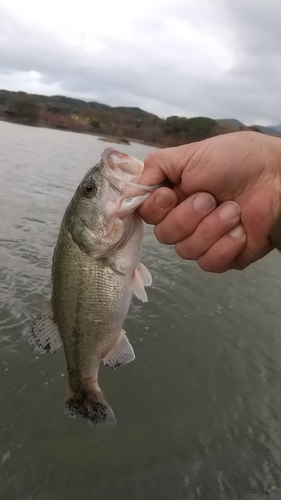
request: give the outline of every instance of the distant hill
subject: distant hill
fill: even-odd
[[[233,126],[239,128],[241,127],[242,129],[247,128],[243,123],[236,119],[217,119],[216,121],[219,125],[224,126]]]
[[[281,136],[281,124],[276,126],[266,126],[258,125],[254,124],[254,125],[248,127],[240,121],[236,119],[218,119],[217,122],[220,126],[225,126],[238,128],[241,130],[247,130],[247,129],[259,131],[265,134],[270,135],[277,136]]]
[[[277,125],[272,125],[271,128],[281,133],[281,124]]]
[[[279,130],[272,126],[266,126],[256,125],[254,126],[258,128],[265,134],[275,136],[280,136],[281,138],[281,125]]]
[[[128,143],[128,140],[137,141],[161,147],[172,146],[198,141],[217,135],[244,130],[252,130],[270,135],[281,136],[281,125],[266,127],[255,125],[248,127],[239,120],[231,118],[214,120],[203,116],[188,118],[180,116],[171,116],[163,119],[138,107],[118,106],[114,107],[101,103],[93,101],[88,102],[83,100],[59,95],[49,96],[28,93],[20,91],[16,92],[2,89],[0,93],[0,119],[24,124],[69,130],[109,137]]]
[[[39,105],[46,105],[47,108],[59,108],[64,113],[70,113],[68,112],[76,113],[83,109],[100,110],[105,111],[114,110],[120,114],[128,116],[128,114],[137,118],[145,117],[158,118],[156,115],[145,111],[137,107],[127,107],[123,106],[115,107],[93,101],[88,102],[78,99],[58,95],[52,96],[48,96],[33,94],[29,94],[20,91],[16,92],[0,89],[0,104],[10,105],[16,99],[28,98]]]

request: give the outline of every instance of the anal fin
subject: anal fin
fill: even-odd
[[[35,351],[42,353],[55,353],[62,344],[58,328],[53,319],[53,313],[51,305],[48,305],[42,312],[34,321],[27,336],[30,344],[35,346]]]
[[[106,367],[113,369],[128,363],[135,359],[135,355],[132,347],[128,339],[124,330],[122,330],[121,334],[117,342],[113,348],[109,352],[106,356],[103,361]]]

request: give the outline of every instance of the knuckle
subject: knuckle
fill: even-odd
[[[229,267],[221,262],[213,260],[213,261],[203,259],[199,259],[197,262],[198,266],[204,271],[206,272],[221,273],[226,272],[229,268]]]
[[[156,225],[154,229],[154,233],[158,241],[163,244],[170,244],[171,236],[170,238],[169,230],[165,229],[166,228],[161,225]]]
[[[172,218],[174,219],[170,221],[170,226],[173,231],[174,235],[178,235],[178,238],[182,239],[187,238],[190,234],[190,232],[185,220],[186,219]]]
[[[139,209],[139,213],[146,223],[151,224],[155,224],[159,222],[159,216],[160,208],[158,211],[157,207],[154,202],[155,200],[155,193],[153,193],[141,206]]]
[[[182,259],[187,260],[188,257],[187,257],[186,253],[183,248],[178,248],[176,245],[175,250],[178,256]]]
[[[175,250],[178,256],[183,259],[186,260],[195,260],[197,259],[191,258],[189,249],[188,249],[186,244],[185,244],[180,243],[175,245]]]
[[[158,162],[159,154],[157,150],[155,150],[148,153],[145,158],[145,163],[147,166],[152,165]]]
[[[205,220],[205,223],[203,224],[204,220],[201,224],[202,236],[202,240],[208,242],[213,240],[214,238],[214,236],[218,230],[218,227],[213,225],[210,220]]]
[[[151,224],[153,223],[153,218],[151,212],[151,211],[149,208],[149,203],[148,206],[145,204],[139,209],[139,213],[142,218],[146,223]]]
[[[242,255],[238,255],[235,259],[235,263],[236,265],[235,269],[239,270],[237,271],[242,271],[246,269],[251,263],[251,262]]]

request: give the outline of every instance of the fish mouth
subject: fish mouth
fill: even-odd
[[[107,181],[112,189],[119,195],[124,195],[126,192],[126,197],[142,196],[151,194],[154,190],[160,187],[171,187],[170,181],[165,181],[159,184],[151,186],[138,183],[142,175],[144,167],[144,163],[141,161],[131,156],[112,148],[106,148],[102,154],[99,169],[101,174]]]
[[[114,173],[114,177],[118,177],[118,178],[131,183],[136,183],[141,177],[143,170],[144,166],[143,162],[127,154],[112,148],[106,148],[102,154],[102,162],[106,167],[106,169],[110,169]]]

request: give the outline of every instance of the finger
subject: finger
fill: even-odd
[[[177,202],[177,197],[176,193],[172,190],[168,188],[160,188],[155,191],[149,197],[142,205],[139,209],[139,212],[144,221],[149,224],[153,224],[155,225],[162,221],[169,212],[176,206]]]
[[[191,235],[178,243],[177,243],[175,248],[178,255],[182,258],[190,260],[196,260],[203,254],[219,239],[224,235],[236,227],[239,223],[241,210],[237,202],[229,201],[224,203],[217,208],[205,218],[202,221]]]
[[[197,143],[170,148],[165,148],[150,152],[146,157],[144,163],[144,169],[143,174],[140,180],[140,183],[146,185],[151,185],[159,183],[163,181],[167,178],[174,184],[179,184],[181,179],[181,174],[188,161],[193,150],[198,147]]]
[[[211,246],[206,253],[200,256],[197,262],[201,269],[209,272],[220,273],[224,272],[230,269],[239,269],[236,259],[243,249],[245,247],[247,239],[245,230],[243,225],[239,224],[230,232],[222,237]]]
[[[157,224],[154,231],[157,238],[161,243],[170,244],[174,244],[192,234],[198,225],[202,220],[205,217],[216,207],[216,201],[213,196],[208,193],[196,193],[196,194],[188,198],[171,210],[161,222]]]

